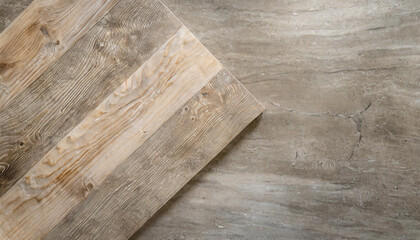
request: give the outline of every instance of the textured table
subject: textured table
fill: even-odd
[[[54,239],[127,239],[229,143],[243,129],[265,109],[170,11],[163,3],[157,0],[106,0],[100,1],[34,0],[0,35],[0,240]]]

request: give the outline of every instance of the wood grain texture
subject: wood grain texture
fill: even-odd
[[[420,239],[420,103],[420,48],[420,6],[417,0],[398,1],[394,0],[375,1],[349,0],[328,1],[238,0],[213,1],[203,0],[163,0],[174,13],[209,49],[266,107],[264,114],[248,128],[179,193],[132,239],[312,239],[415,240]]]
[[[249,92],[226,70],[222,70],[215,78],[174,114],[168,122],[160,129],[120,166],[116,170],[108,179],[83,202],[68,215],[45,239],[127,239],[142,225],[188,181],[201,169],[235,136],[251,121],[261,113],[263,108]]]
[[[145,62],[159,48],[183,26],[161,2],[153,0],[122,0],[96,24],[68,51],[52,66],[37,79],[36,83],[32,84],[20,94],[4,109],[0,111],[0,197],[54,146],[90,112]]]
[[[146,139],[152,134],[183,105],[221,70],[221,66],[218,62],[207,50],[186,28],[182,27],[177,33],[138,70],[107,98],[38,162],[33,168],[0,198],[0,239],[37,239],[42,237],[57,223],[78,203],[87,197],[92,190],[102,183],[105,178],[124,160],[143,144]]]
[[[39,239],[48,234],[46,239],[126,239],[142,225],[206,164],[240,131],[264,109],[249,92],[226,70],[221,71],[221,65],[170,12],[160,1],[144,1],[122,0],[85,34],[75,45],[69,47],[63,56],[48,55],[52,60],[33,81],[17,87],[11,96],[1,95],[9,101],[0,107],[0,239]],[[62,17],[59,10],[78,3],[54,1],[58,8],[48,8],[47,4],[40,7],[45,13],[42,18],[54,13]],[[43,24],[39,29],[42,35],[51,39],[57,33]],[[28,39],[44,41],[37,34],[28,35]],[[31,44],[35,47],[25,54],[29,59],[31,51],[36,55],[36,44]],[[97,6],[111,1],[96,1]],[[29,11],[31,6],[18,18],[16,22]],[[59,40],[53,48],[64,43]],[[143,66],[129,77],[139,65]],[[218,71],[217,76],[203,88]],[[32,6],[42,1],[35,0]],[[90,10],[80,8],[73,11]],[[28,15],[27,20],[34,20]]]
[[[90,0],[76,0],[72,1],[62,0],[34,0],[0,35],[0,110],[13,100],[22,91],[33,82],[75,43],[100,18],[119,1],[117,0],[102,0],[98,1]]]

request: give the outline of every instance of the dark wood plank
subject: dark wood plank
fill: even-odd
[[[182,25],[160,1],[154,0],[122,0],[91,29],[49,69],[32,84],[20,94],[4,109],[0,113],[0,195],[2,195],[63,137],[137,69],[168,39],[175,34]]]
[[[89,195],[87,199],[75,208],[44,239],[62,239],[127,239],[141,226],[185,184],[219,152],[250,122],[262,112],[263,106],[228,72],[222,69],[216,77],[180,109],[151,137],[109,176],[107,180]]]

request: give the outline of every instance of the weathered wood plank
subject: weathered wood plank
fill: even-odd
[[[217,76],[188,102],[143,145],[112,173],[108,179],[83,202],[78,206],[49,233],[44,239],[127,239],[141,226],[185,184],[237,135],[245,126],[262,112],[263,108],[247,90],[231,75],[223,69]]]
[[[0,35],[0,110],[8,104],[21,92],[33,82],[74,44],[100,18],[120,0],[75,0],[71,1],[65,0],[34,0]]]
[[[184,26],[155,54],[114,92],[108,97],[76,127],[52,149],[21,179],[0,198],[0,239],[37,239],[41,237],[65,216],[70,209],[87,197],[92,189],[96,188],[116,167],[132,153],[181,107],[218,73],[221,69],[221,65],[208,51]]]
[[[183,26],[159,0],[122,0],[93,27],[68,51],[33,84],[28,87],[20,94],[4,109],[0,113],[0,194],[1,196],[72,129],[91,111],[110,94],[172,36]]]

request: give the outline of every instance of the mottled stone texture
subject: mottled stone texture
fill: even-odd
[[[381,1],[347,0],[327,1],[311,0],[163,0],[167,5],[266,107],[266,112],[249,127],[221,154],[131,239],[420,239],[420,5],[418,0],[387,0]]]

